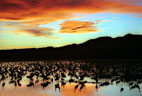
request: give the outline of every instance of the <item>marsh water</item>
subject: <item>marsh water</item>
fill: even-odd
[[[97,63],[93,61],[36,61],[30,62],[32,61],[28,62],[1,62],[0,65],[0,96],[142,96],[142,64],[140,63]]]

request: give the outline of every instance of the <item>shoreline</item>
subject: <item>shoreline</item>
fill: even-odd
[[[0,60],[0,62],[42,62],[55,61],[86,61],[90,62],[103,63],[126,63],[124,62],[129,63],[142,63],[142,60],[140,59],[54,59],[50,60],[52,59],[46,60],[42,59],[44,60]]]

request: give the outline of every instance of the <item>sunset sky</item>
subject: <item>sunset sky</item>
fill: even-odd
[[[134,34],[138,34],[142,35],[142,0],[0,0],[0,48],[1,50],[5,49],[34,48],[46,47],[50,46],[57,47],[63,46],[75,43],[79,44],[84,42],[90,39],[94,39],[99,37],[108,36],[114,37],[123,36],[129,33]]]

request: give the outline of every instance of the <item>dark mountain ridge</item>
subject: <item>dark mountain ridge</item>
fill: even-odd
[[[102,37],[95,39],[93,39],[81,44],[75,44],[62,47],[54,48],[53,47],[41,48],[35,49],[37,48],[28,49],[24,49],[6,50],[1,50],[0,53],[0,61],[8,61],[13,60],[11,61],[17,60],[15,61],[28,60],[57,60],[68,59],[66,60],[72,59],[79,60],[84,59],[82,60],[91,59],[135,59],[142,60],[142,35],[133,35],[129,34],[123,37],[112,38],[110,37]]]

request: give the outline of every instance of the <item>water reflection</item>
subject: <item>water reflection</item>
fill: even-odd
[[[104,63],[102,64],[89,61],[50,61],[46,62],[1,62],[0,65],[0,96],[32,96],[109,96],[119,96],[123,94],[125,96],[141,96],[142,92],[141,93],[142,83],[142,66],[140,63],[132,64],[118,64]]]

